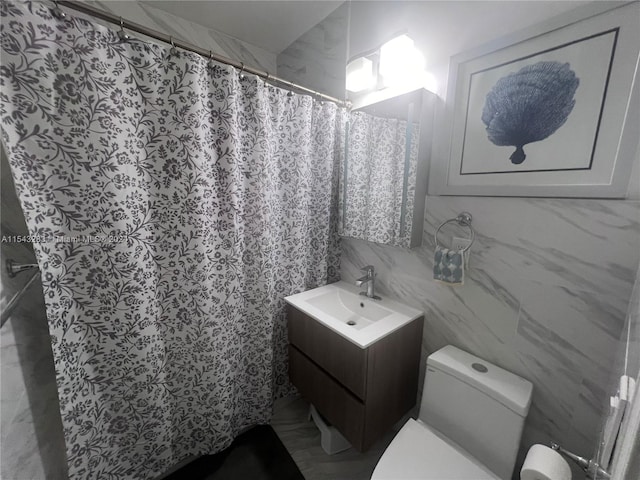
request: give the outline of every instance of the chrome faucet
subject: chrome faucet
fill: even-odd
[[[366,292],[360,292],[360,295],[366,296],[375,300],[380,300],[381,298],[375,294],[375,275],[374,266],[371,265],[361,268],[361,270],[367,273],[364,276],[355,281],[355,285],[359,287],[366,285],[367,289]]]

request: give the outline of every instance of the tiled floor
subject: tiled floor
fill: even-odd
[[[288,397],[277,401],[274,408],[274,414],[271,424],[298,466],[306,480],[369,480],[377,462],[397,431],[391,431],[375,444],[371,449],[364,453],[360,453],[352,448],[346,451],[333,455],[327,455],[320,446],[320,432],[313,422],[308,420],[309,404],[299,397]],[[397,430],[404,424],[404,420],[396,426]]]

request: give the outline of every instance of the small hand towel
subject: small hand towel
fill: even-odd
[[[464,285],[464,269],[465,265],[464,256],[464,251],[460,250],[456,251],[438,246],[436,246],[434,260],[434,279],[452,285]]]

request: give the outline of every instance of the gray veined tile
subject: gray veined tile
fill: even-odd
[[[547,379],[544,383],[551,383],[554,377],[564,380],[576,381],[581,379],[580,367],[584,354],[569,341],[542,323],[538,319],[531,317],[523,308],[519,317],[516,343],[519,348],[518,352],[525,357],[525,365],[537,365],[541,367],[541,380],[544,380],[544,375],[553,374],[553,376]]]
[[[546,364],[535,355],[529,354],[520,355],[521,367],[525,377],[532,381],[534,385],[532,402],[527,421],[527,425],[532,425],[558,441],[563,441],[567,440],[571,431],[571,422],[574,405],[580,391],[580,379],[573,376],[564,375],[553,366]]]
[[[347,39],[349,6],[345,3],[304,34],[278,55],[277,62],[279,76],[325,93],[342,98],[345,94],[344,84],[345,80],[345,67],[347,59]]]
[[[587,412],[588,403],[581,402],[581,396],[585,395],[584,385],[585,365],[581,363],[582,355],[570,343],[555,332],[549,330],[523,312],[519,326],[519,337],[518,341],[522,375],[534,383],[534,395],[529,422],[539,427],[542,431],[568,442],[577,442],[579,437],[570,433],[577,432],[573,419],[580,402],[582,412]]]
[[[392,266],[382,269],[386,277],[380,285],[390,294],[426,312],[423,350],[425,355],[449,343],[469,351],[534,382],[534,398],[523,441],[523,448],[531,444],[528,439],[535,437],[558,441],[570,447],[581,448],[586,440],[596,442],[593,422],[602,412],[601,397],[622,329],[640,253],[640,202],[617,200],[430,197],[426,202],[423,247],[410,251],[398,251],[382,247],[350,242],[342,257],[343,270],[355,275],[357,266],[378,261]],[[465,286],[454,288],[436,284],[432,279],[433,235],[439,224],[465,210],[472,213],[477,238],[473,247]],[[447,230],[444,242],[463,231]]]
[[[39,449],[32,418],[27,404],[23,404],[23,407],[9,427],[4,437],[3,445],[1,450],[2,478],[15,478],[19,474],[23,478],[46,478],[41,456],[39,454]]]
[[[375,269],[378,274],[378,279],[382,280],[385,276],[385,272],[391,268],[392,262],[389,253],[382,250],[373,244],[359,240],[343,238],[342,243],[343,252],[350,252],[342,257],[344,264],[341,265],[341,271],[345,281],[354,281],[361,276],[360,269],[366,265],[374,265]]]
[[[615,349],[622,325],[618,318],[603,308],[595,308],[590,298],[578,296],[561,288],[536,285],[528,295],[521,300],[522,309],[517,332],[531,341],[538,340],[545,349],[560,357],[558,361],[571,361],[578,371],[587,371],[596,379],[607,375],[613,363]]]
[[[0,377],[0,390],[2,401],[17,401],[21,398],[26,387],[25,386],[21,362],[20,351],[22,347],[16,339],[12,326],[12,319],[10,319],[3,327],[0,333],[3,345],[0,351],[0,362],[2,370]],[[5,410],[2,414],[4,420]]]
[[[276,55],[263,49],[258,46],[250,45],[235,38],[202,25],[192,22],[149,5],[139,2],[119,2],[99,1],[95,4],[100,8],[134,22],[162,32],[214,52],[245,63],[252,66],[274,72],[277,68]]]
[[[576,446],[581,455],[591,458],[595,455],[596,444],[592,440],[597,437],[600,428],[602,413],[608,411],[608,400],[607,389],[609,377],[593,382],[588,379],[583,380],[579,393],[574,406],[574,410],[572,414],[572,427],[573,435],[571,440]]]

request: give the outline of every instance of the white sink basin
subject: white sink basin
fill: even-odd
[[[346,282],[342,281],[286,297],[285,301],[333,330],[342,336],[361,347],[365,348],[409,322],[423,315],[421,311],[411,308],[390,299],[374,300],[359,294],[359,288]]]

